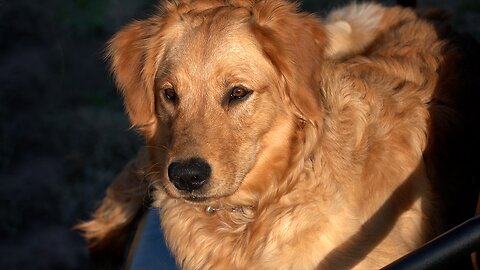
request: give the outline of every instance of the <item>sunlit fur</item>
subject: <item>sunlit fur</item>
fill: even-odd
[[[435,235],[438,222],[423,156],[429,142],[432,113],[449,114],[448,110],[429,111],[439,77],[438,71],[444,62],[443,45],[432,25],[408,9],[386,8],[376,4],[354,4],[333,12],[324,22],[312,15],[299,12],[296,5],[282,0],[197,0],[163,1],[157,14],[148,19],[131,23],[117,34],[109,43],[109,55],[116,80],[124,96],[126,108],[133,125],[145,136],[149,151],[149,161],[144,163],[145,174],[154,188],[154,205],[161,209],[161,224],[167,243],[182,269],[377,269],[416,248]],[[171,160],[201,157],[212,166],[212,175],[206,187],[190,193],[178,191],[168,180],[166,169]],[[109,210],[99,208],[92,222],[81,225],[91,243],[102,243],[107,225],[98,222],[116,207],[111,205]],[[239,84],[253,90],[251,97],[233,104],[224,101],[231,88]],[[129,221],[128,207],[117,205],[125,215],[109,217],[112,225]],[[174,104],[164,98],[163,89],[174,87],[179,99]],[[243,211],[222,210],[210,215],[203,210],[209,205],[222,208],[243,207]],[[139,205],[146,194],[140,194],[128,204]],[[125,192],[111,188],[104,205],[116,192]]]

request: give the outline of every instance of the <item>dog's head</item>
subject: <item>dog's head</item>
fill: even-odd
[[[126,108],[132,123],[147,138],[152,158],[152,171],[161,181],[162,185],[171,196],[183,198],[190,201],[203,201],[232,195],[247,178],[255,178],[259,181],[269,182],[254,172],[262,166],[262,171],[274,170],[286,166],[294,148],[291,144],[299,142],[298,131],[305,125],[318,125],[322,116],[317,80],[318,71],[321,66],[325,38],[323,28],[317,19],[312,16],[297,12],[297,5],[281,0],[224,0],[201,0],[197,1],[181,0],[163,2],[158,14],[146,20],[132,23],[117,34],[109,44],[109,55],[116,81],[124,96]]]

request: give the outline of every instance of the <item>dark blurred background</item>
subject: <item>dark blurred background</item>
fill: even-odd
[[[79,234],[71,229],[73,225],[89,216],[104,195],[105,190],[115,175],[142,144],[142,138],[129,129],[128,118],[124,115],[121,97],[117,94],[102,53],[108,38],[127,22],[148,16],[154,11],[156,0],[0,0],[0,268],[5,269],[89,269],[87,249]],[[452,23],[457,30],[470,33],[480,40],[480,0],[447,1],[426,0],[417,2],[420,7],[428,6],[445,8],[453,14]],[[322,14],[334,7],[342,5],[339,1],[304,1],[304,8]],[[390,4],[395,1],[382,1]]]

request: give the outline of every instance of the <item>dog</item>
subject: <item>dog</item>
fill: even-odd
[[[443,18],[436,12],[420,16],[409,8],[385,7],[375,3],[352,4],[334,11],[323,21],[314,15],[298,11],[298,6],[285,0],[173,0],[163,2],[155,16],[131,23],[113,37],[108,46],[108,57],[133,127],[144,136],[147,146],[108,189],[106,198],[91,220],[80,225],[91,247],[98,247],[115,238],[138,214],[146,197],[151,197],[154,206],[160,209],[161,226],[167,243],[181,269],[377,269],[417,248],[445,229],[446,221],[436,183],[447,177],[440,148],[445,149],[446,130],[458,125],[458,92],[465,84],[454,67],[461,53],[439,34]]]

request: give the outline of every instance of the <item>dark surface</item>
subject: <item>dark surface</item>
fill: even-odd
[[[443,268],[443,266],[451,260],[471,253],[480,249],[480,217],[476,217],[468,220],[424,245],[424,246],[386,266],[381,270],[424,270],[447,269],[451,269],[455,268],[460,269],[464,269],[457,266],[450,268]]]
[[[0,265],[5,269],[86,269],[90,268],[86,247],[79,235],[70,228],[80,220],[86,220],[104,194],[105,189],[113,177],[136,152],[142,139],[129,129],[128,119],[123,111],[121,98],[116,92],[103,57],[104,44],[121,26],[134,19],[147,16],[153,9],[155,0],[136,1],[118,0],[47,0],[43,1],[23,0],[0,0],[0,255]],[[426,0],[417,2],[420,8],[428,5],[446,8],[453,13],[453,22],[456,28],[480,38],[480,2],[476,0],[450,1]],[[305,2],[304,8],[312,10],[328,10],[340,4],[336,1],[310,1]]]

